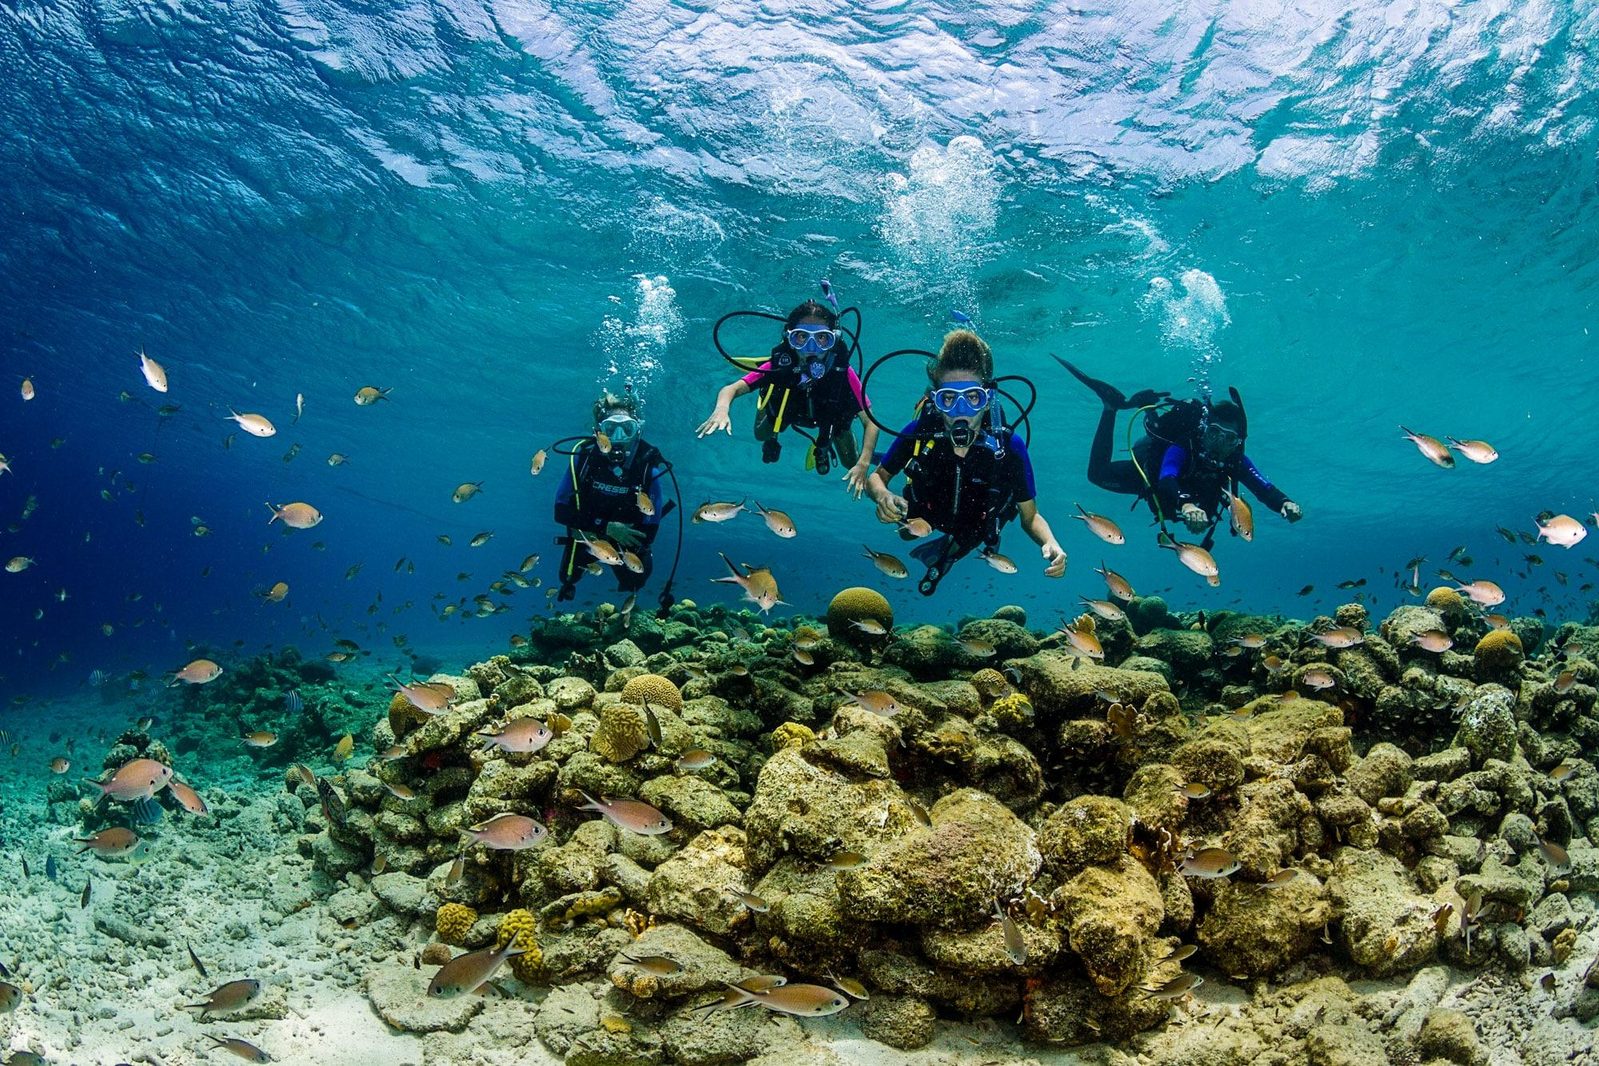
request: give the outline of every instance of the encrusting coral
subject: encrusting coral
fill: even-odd
[[[439,907],[435,916],[435,932],[445,943],[461,946],[478,917],[477,911],[460,903],[446,902]]]
[[[514,939],[516,947],[523,949],[523,954],[512,956],[507,964],[516,978],[522,982],[530,984],[537,981],[542,971],[543,955],[536,937],[537,921],[528,910],[519,908],[506,913],[501,921],[496,934],[495,949],[502,949]]]

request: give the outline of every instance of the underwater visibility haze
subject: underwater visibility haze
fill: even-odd
[[[1151,1062],[1177,1061],[1199,1020],[1225,1015],[1209,1061],[1319,1061],[1310,1036],[1262,1019],[1315,1000],[1347,1061],[1555,1062],[1592,1054],[1599,815],[1595,515],[1599,131],[1594,11],[1582,4],[935,3],[136,2],[0,2],[0,558],[1,862],[31,865],[2,904],[0,1023],[12,1052],[61,1062],[200,1061],[227,1052],[309,1062],[509,1061],[520,1052],[576,1062],[886,1061],[929,1040],[950,1063],[1107,1041]],[[923,596],[915,538],[848,491],[846,461],[818,474],[798,432],[764,462],[753,395],[732,401],[729,432],[699,433],[723,389],[783,341],[782,318],[804,301],[852,309],[832,356],[851,352],[886,453],[928,392],[927,359],[959,328],[982,338],[1003,388],[986,412],[1024,439],[1038,506],[1068,562],[1051,578],[1024,512]],[[1119,390],[1242,402],[1249,461],[1291,501],[1292,523],[1254,495],[1252,537],[1208,501],[1215,575],[1161,540],[1150,507],[1087,476],[1101,400],[1062,364]],[[660,527],[641,564],[612,521],[586,518],[574,597],[562,600],[559,485],[637,445],[596,425],[596,397],[625,398],[661,464],[616,490]],[[259,976],[219,1017],[171,1008]],[[1117,416],[1112,457],[1127,460],[1144,424],[1130,407]],[[266,855],[283,865],[243,897],[238,879]],[[181,949],[228,960],[202,982]]]

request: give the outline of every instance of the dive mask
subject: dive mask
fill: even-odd
[[[952,418],[968,418],[981,414],[988,406],[992,398],[992,391],[975,382],[959,382],[935,388],[931,395],[934,406],[940,413]]]
[[[603,420],[597,428],[599,432],[605,434],[613,446],[624,450],[629,449],[638,437],[640,430],[639,420],[625,413],[616,413]]]
[[[1238,434],[1228,426],[1212,423],[1205,428],[1202,438],[1203,451],[1208,456],[1218,460],[1230,459],[1238,449],[1241,443]]]
[[[837,339],[837,331],[829,327],[809,327],[799,326],[787,330],[785,336],[788,344],[795,352],[804,353],[824,352],[833,349]]]

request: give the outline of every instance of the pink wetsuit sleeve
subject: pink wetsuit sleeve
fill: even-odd
[[[854,368],[852,366],[848,371],[848,382],[859,411],[863,411],[867,408],[862,388],[862,384]]]
[[[743,376],[741,380],[752,389],[760,385],[766,373],[772,369],[770,361],[764,362],[756,369]]]

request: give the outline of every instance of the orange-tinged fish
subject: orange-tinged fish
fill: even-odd
[[[142,839],[129,828],[113,826],[99,831],[86,838],[74,838],[74,842],[80,845],[79,853],[92,850],[99,856],[108,858],[125,856],[138,847]]]
[[[496,749],[504,752],[525,754],[538,752],[555,736],[546,723],[536,718],[524,718],[511,722],[497,733],[481,732],[475,734],[484,739],[484,751]]]
[[[477,483],[462,483],[455,488],[452,494],[453,502],[459,504],[467,501],[479,494],[483,483],[478,481]]]
[[[289,587],[286,582],[280,581],[270,587],[266,592],[262,594],[264,601],[271,603],[280,603],[285,599],[289,591]]]
[[[1234,533],[1247,542],[1252,542],[1254,529],[1252,509],[1243,497],[1235,493],[1230,493],[1226,495],[1230,519],[1230,528]]]
[[[537,477],[543,469],[547,460],[547,450],[541,449],[532,456],[530,464],[530,474]]]
[[[667,833],[672,829],[672,822],[657,809],[650,805],[637,800],[624,798],[610,799],[597,799],[580,790],[586,802],[576,809],[596,811],[617,827],[641,835],[649,836]]]
[[[1460,440],[1452,437],[1448,437],[1449,444],[1462,455],[1472,462],[1480,464],[1488,464],[1496,461],[1499,457],[1497,450],[1488,442],[1480,440]]]
[[[548,835],[548,830],[542,824],[527,816],[508,812],[495,816],[487,821],[468,829],[460,829],[461,834],[488,848],[498,850],[519,851],[538,846]]]
[[[708,768],[715,763],[716,757],[710,752],[703,749],[693,749],[685,753],[674,761],[674,767],[680,772],[692,772]]]
[[[1340,626],[1318,633],[1312,634],[1312,638],[1326,647],[1333,649],[1344,649],[1364,643],[1364,635],[1357,629],[1347,626]]]
[[[794,538],[797,534],[797,530],[790,516],[785,511],[765,509],[758,502],[754,500],[754,511],[762,517],[768,529],[774,534],[782,538]]]
[[[1544,540],[1553,545],[1570,549],[1585,538],[1587,531],[1580,521],[1568,515],[1558,514],[1538,524],[1538,539]]]
[[[354,742],[353,735],[347,733],[336,743],[333,753],[333,760],[340,763],[350,758],[353,752]]]
[[[620,553],[623,567],[632,573],[641,574],[645,572],[645,566],[641,558],[635,551],[625,550]]]
[[[162,366],[154,360],[149,358],[142,349],[139,354],[141,371],[148,386],[157,392],[164,393],[168,392],[168,381],[166,372]]]
[[[613,566],[624,565],[621,553],[611,541],[603,537],[593,536],[580,532],[579,535],[591,556],[600,563],[606,566]]]
[[[1105,542],[1114,545],[1124,545],[1126,540],[1124,533],[1115,522],[1104,516],[1086,511],[1080,503],[1073,503],[1079,513],[1071,517],[1084,521],[1091,532]]]
[[[265,749],[273,746],[278,742],[279,736],[273,731],[260,730],[247,733],[242,738],[244,744],[249,747]]]
[[[869,689],[858,692],[845,692],[840,693],[854,701],[860,708],[882,717],[893,717],[901,708],[894,696],[886,691],[874,689]]]
[[[323,514],[312,505],[302,502],[293,502],[279,506],[268,502],[264,504],[274,513],[268,524],[280,520],[290,528],[303,530],[313,528],[323,520]]]
[[[924,538],[932,532],[932,524],[924,517],[906,518],[898,524],[897,528],[915,539]]]
[[[1501,587],[1489,580],[1477,580],[1468,583],[1458,584],[1455,590],[1480,605],[1487,607],[1496,606],[1504,602],[1507,597]]]
[[[21,396],[24,401],[31,401],[35,396],[35,388],[30,378],[24,378],[20,388]]]
[[[1108,621],[1124,621],[1126,617],[1125,611],[1118,605],[1109,600],[1081,598],[1079,602],[1090,609],[1097,616]]]
[[[213,661],[205,658],[198,658],[174,673],[168,688],[180,682],[191,684],[205,684],[216,679],[222,672],[220,665]]]
[[[152,759],[139,758],[130,761],[117,770],[109,780],[93,782],[101,791],[104,797],[123,802],[130,802],[151,797],[170,783],[173,773],[172,767]]]
[[[653,501],[647,491],[641,490],[636,493],[635,503],[642,515],[647,517],[655,515],[655,506]]]
[[[728,502],[710,502],[702,503],[696,510],[692,518],[694,523],[709,522],[715,523],[727,521],[734,518],[740,513],[745,511],[743,499],[736,503]]]
[[[1405,439],[1412,441],[1424,457],[1438,466],[1445,468],[1454,468],[1455,461],[1447,446],[1437,438],[1412,432],[1401,424],[1400,428]]]
[[[387,398],[393,388],[381,388],[370,386],[363,386],[357,390],[354,396],[354,401],[357,405],[366,406],[374,404]]]
[[[1188,854],[1176,867],[1182,875],[1208,879],[1217,879],[1226,878],[1240,869],[1241,865],[1231,852],[1221,848],[1207,847]]]
[[[240,413],[230,408],[230,418],[234,421],[246,432],[259,438],[272,437],[276,432],[275,426],[264,416],[257,413]]]
[[[833,989],[823,986],[808,984],[786,984],[760,992],[751,992],[746,989],[737,989],[745,998],[743,1002],[756,1004],[772,1011],[803,1017],[823,1017],[838,1013],[848,1007],[851,1001],[844,995]],[[729,985],[730,990],[737,987]]]
[[[451,685],[441,682],[432,683],[426,682],[401,683],[392,675],[387,675],[389,680],[396,685],[396,690],[404,695],[413,707],[430,715],[441,713],[447,709],[455,698],[455,690]]]
[[[197,1009],[201,1011],[200,1018],[204,1019],[207,1014],[218,1013],[231,1013],[243,1010],[254,1004],[260,998],[262,991],[261,982],[253,979],[243,979],[226,983],[213,990],[204,1002],[184,1005],[186,1009]]]
[[[458,956],[442,966],[429,983],[428,996],[435,998],[455,998],[479,988],[488,983],[506,960],[525,953],[526,949],[517,947],[519,937],[512,937],[500,948],[485,948]]]
[[[746,600],[754,604],[765,614],[778,605],[783,605],[776,580],[768,568],[747,566],[743,572],[723,552],[721,556],[731,572],[731,576],[711,579],[714,583],[736,583],[744,592]]]
[[[168,787],[174,797],[183,809],[192,815],[199,817],[205,817],[209,815],[209,806],[201,796],[190,786],[173,778],[169,783]]]
[[[69,771],[71,766],[70,761],[65,757],[59,756],[52,759],[49,767],[52,773],[59,774],[63,774]]]
[[[1007,556],[992,550],[985,550],[980,554],[984,561],[993,569],[1003,574],[1018,574],[1018,568],[1014,561]]]
[[[1202,577],[1211,578],[1219,576],[1219,569],[1213,556],[1204,548],[1197,544],[1178,541],[1163,533],[1158,543],[1161,547],[1174,551],[1182,565]]]
[[[1314,691],[1319,691],[1335,687],[1336,679],[1326,670],[1312,667],[1302,671],[1298,682],[1305,687]]]
[[[891,578],[902,579],[908,578],[909,572],[905,564],[897,557],[891,553],[875,551],[868,546],[863,545],[865,557],[871,559],[878,570],[886,576]]]
[[[1423,650],[1437,654],[1448,650],[1453,647],[1453,640],[1446,631],[1435,629],[1431,629],[1412,634],[1410,640],[1411,644]]]
[[[235,1037],[220,1037],[213,1034],[205,1034],[213,1043],[214,1047],[224,1050],[246,1061],[256,1063],[269,1063],[274,1061],[267,1052],[245,1040]]]

